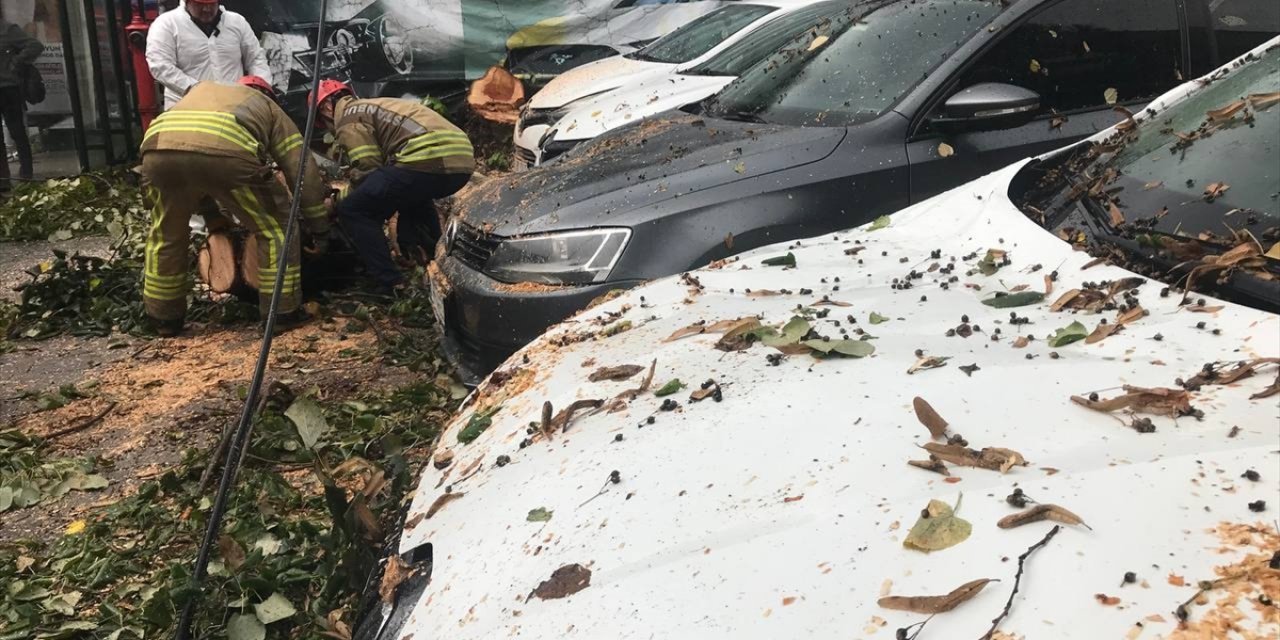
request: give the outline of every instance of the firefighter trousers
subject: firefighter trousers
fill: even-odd
[[[190,217],[199,210],[202,198],[212,198],[257,237],[260,312],[266,314],[274,288],[277,260],[284,245],[290,196],[287,189],[275,177],[271,169],[258,162],[236,157],[181,150],[151,150],[143,155],[141,170],[148,198],[152,205],[151,228],[145,244],[144,301],[147,314],[158,320],[176,320],[184,317],[192,282],[189,267]],[[288,247],[286,267],[278,312],[286,313],[297,309],[301,302],[300,241],[295,233],[294,242]]]
[[[384,287],[393,287],[403,282],[403,277],[392,260],[383,226],[398,211],[397,235],[401,253],[411,260],[431,261],[441,231],[433,201],[456,193],[468,182],[471,174],[441,174],[422,172],[395,166],[378,168],[366,177],[337,206],[338,217],[370,275]]]

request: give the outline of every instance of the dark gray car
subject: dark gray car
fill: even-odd
[[[465,199],[444,237],[432,282],[434,307],[446,330],[447,349],[464,370],[483,375],[552,325],[611,291],[690,269],[757,246],[858,226],[1030,155],[1042,153],[1095,133],[1185,79],[1200,75],[1280,33],[1280,3],[1264,0],[887,0],[847,4],[795,41],[752,68],[712,100],[611,132],[532,172],[490,182]]]

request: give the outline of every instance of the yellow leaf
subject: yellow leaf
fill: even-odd
[[[1116,104],[1118,100],[1118,91],[1114,88],[1109,88],[1104,91],[1104,98],[1107,104],[1112,105]]]
[[[1271,247],[1264,255],[1269,258],[1280,260],[1280,242],[1277,242],[1271,246]]]
[[[829,37],[825,35],[820,35],[814,39],[811,43],[808,48],[809,51],[815,50],[825,44],[829,39]]]
[[[1035,59],[1031,59],[1029,64],[1029,68],[1032,73],[1039,73],[1041,68],[1041,64]]]
[[[944,142],[939,144],[937,148],[938,153],[940,157],[946,158],[952,156],[955,152],[953,148],[948,144]]]
[[[65,535],[75,535],[81,533],[86,528],[86,524],[85,520],[76,520],[68,525],[65,531]]]
[[[48,260],[39,263],[39,268],[42,273],[48,272],[52,266],[52,262]]]

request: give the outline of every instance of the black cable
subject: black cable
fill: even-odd
[[[211,553],[216,544],[231,491],[252,430],[253,420],[273,340],[274,329],[291,247],[296,237],[302,190],[314,132],[318,104],[308,104],[303,137],[303,150],[294,184],[284,243],[277,259],[274,286],[265,323],[262,343],[238,425],[226,454],[221,477],[195,564],[191,581],[195,589],[183,607],[175,636],[176,640],[188,640],[191,636],[190,627],[200,602]],[[318,97],[328,0],[320,0],[320,16],[317,26],[316,46],[312,68],[312,95]]]

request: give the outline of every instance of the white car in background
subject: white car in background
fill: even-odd
[[[392,544],[389,578],[373,584],[371,610],[355,632],[356,640],[552,638],[911,638],[915,639],[1274,638],[1280,635],[1280,482],[1280,237],[1280,42],[1280,37],[1199,80],[1185,83],[1082,144],[1011,166],[860,228],[760,249],[602,299],[515,354],[473,393],[444,433]]]
[[[689,23],[635,52],[591,62],[561,74],[532,96],[522,111],[514,133],[517,170],[541,164],[540,145],[550,128],[562,117],[594,99],[650,83],[661,83],[719,57],[732,48],[739,52],[733,57],[740,60],[745,56],[753,61],[767,55],[782,44],[763,50],[768,41],[754,38],[756,45],[745,49],[733,45],[746,41],[754,34],[766,31],[765,27],[820,2],[816,0],[753,0],[728,4]],[[704,79],[694,84],[720,87],[734,77],[714,77],[704,74]]]

